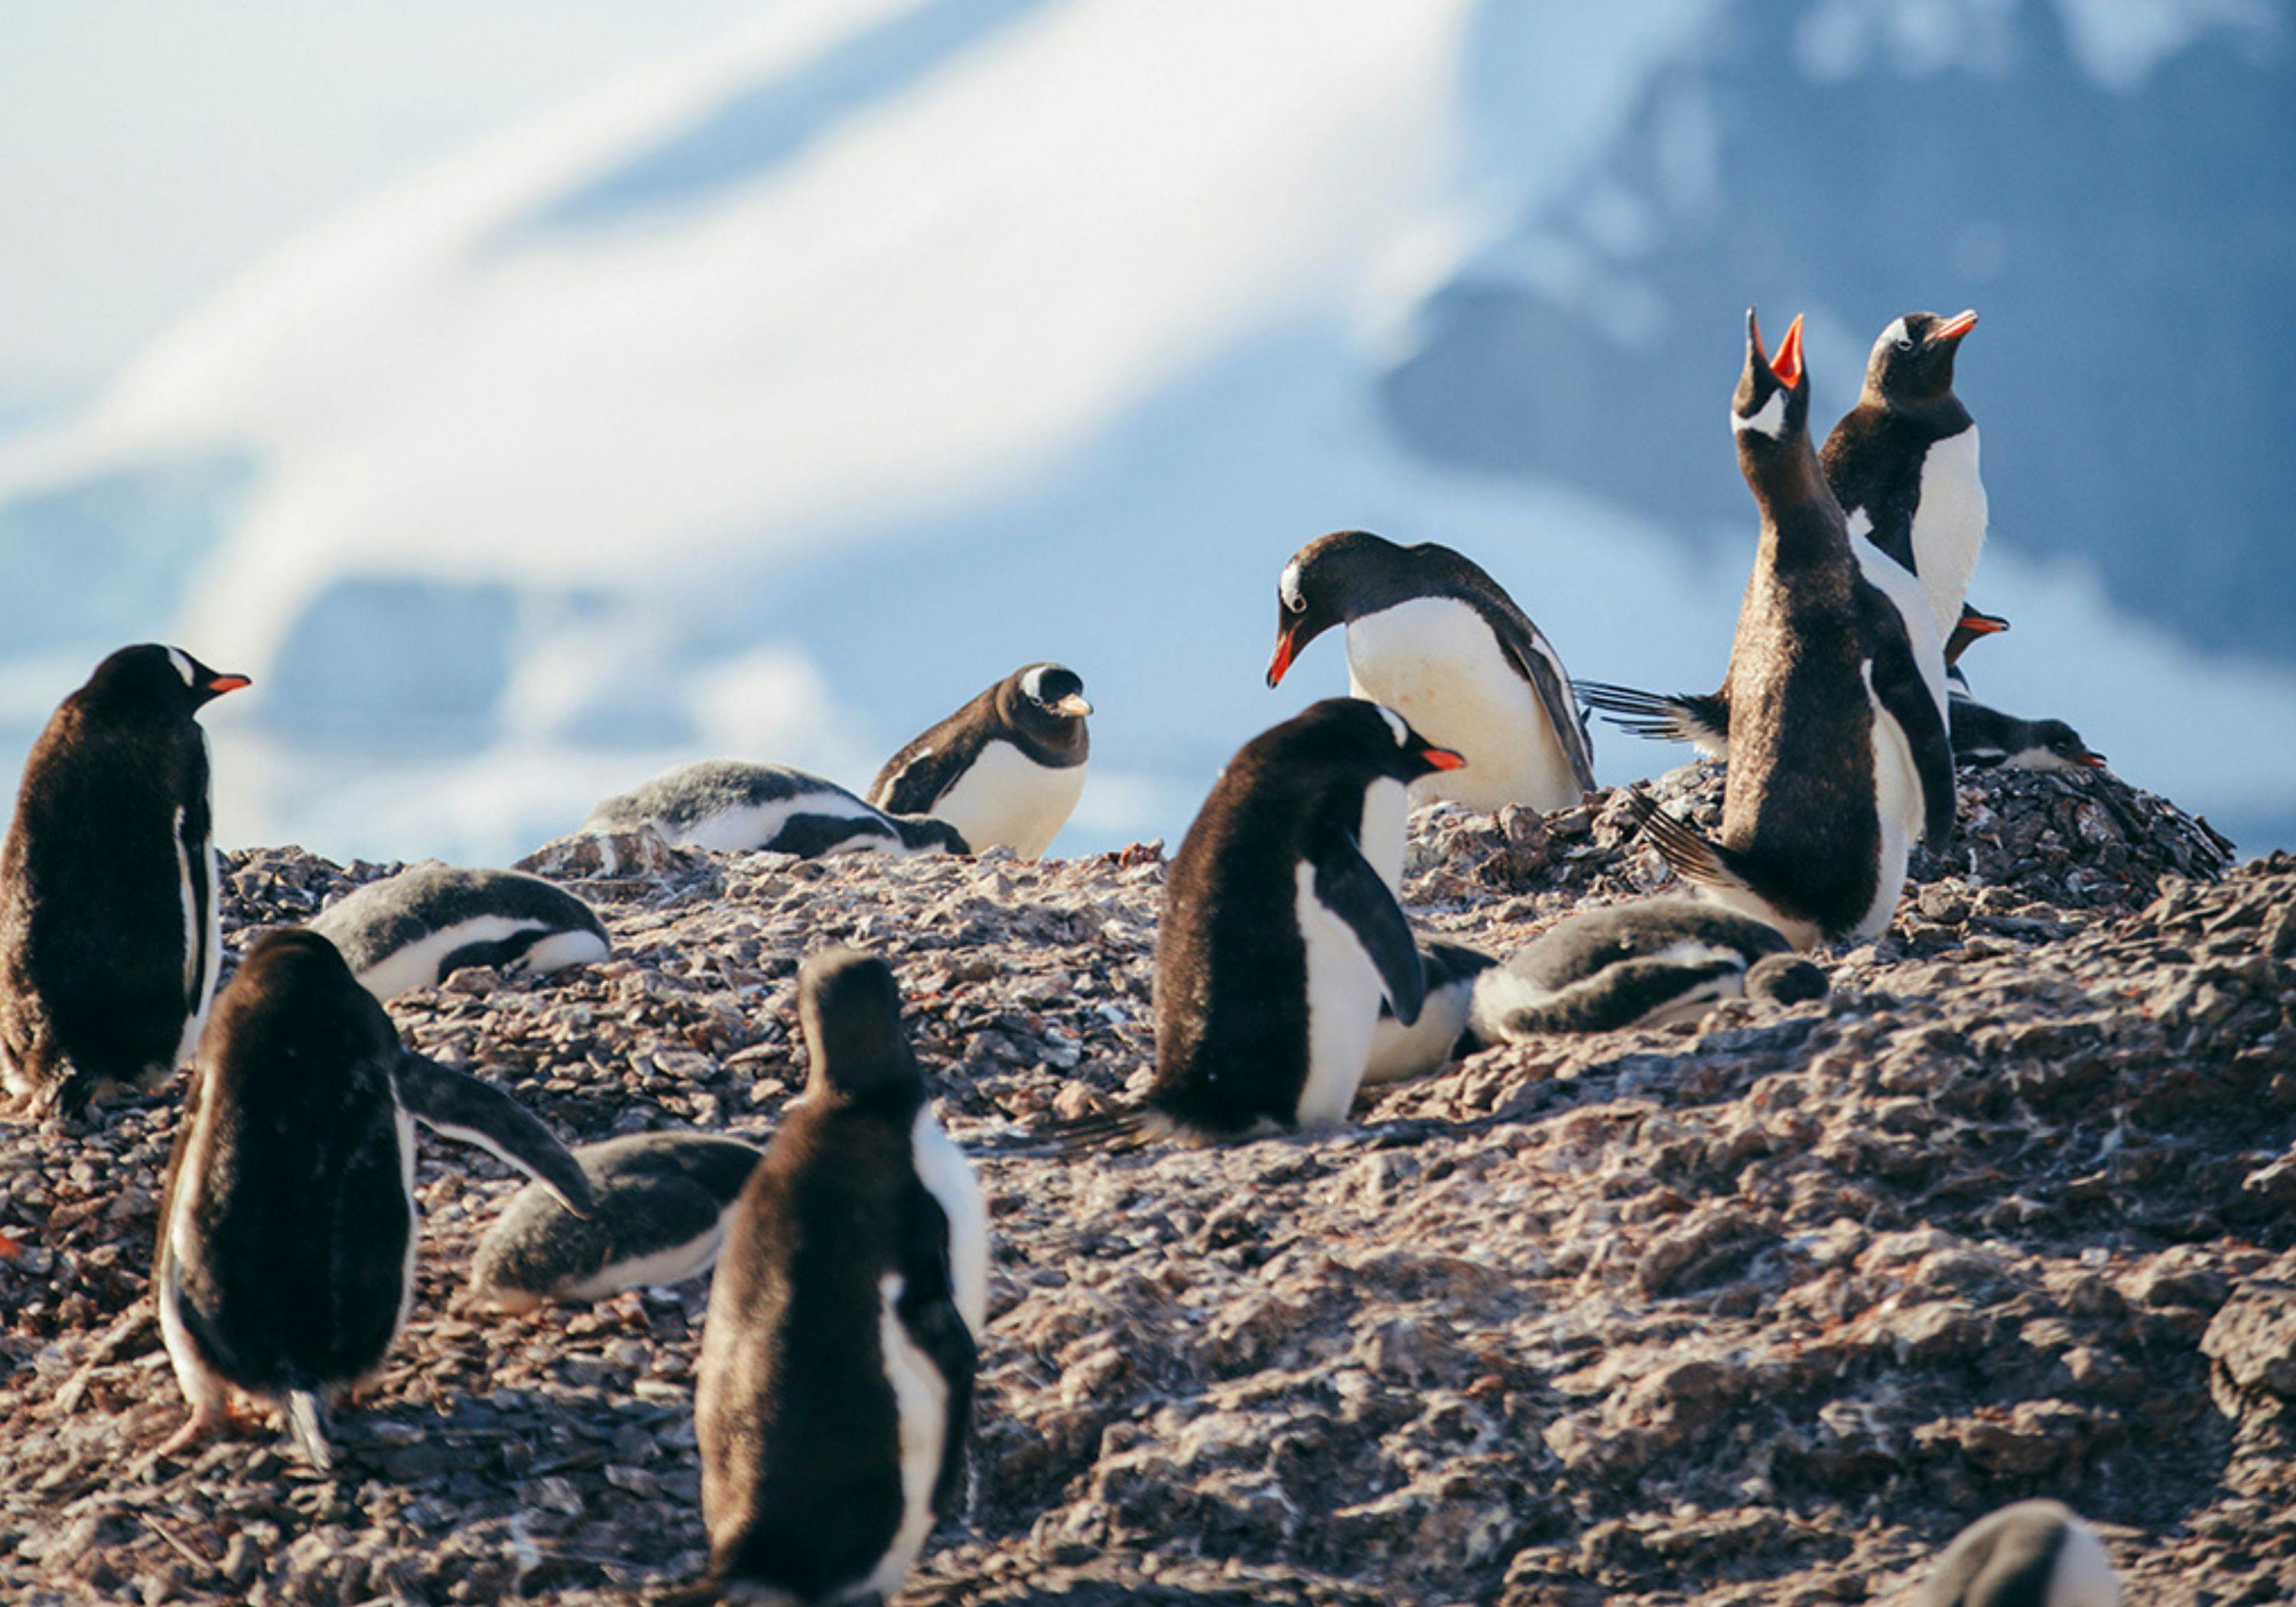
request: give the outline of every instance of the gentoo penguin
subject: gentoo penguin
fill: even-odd
[[[1928,313],[1907,313],[1885,328],[1872,350],[1859,400],[1835,425],[1821,454],[1821,466],[1841,507],[1861,572],[1898,608],[1917,648],[1931,633],[1948,644],[1962,620],[1966,586],[1987,530],[1987,500],[1978,471],[1978,430],[1952,389],[1955,357],[1978,315],[1972,310],[1948,320]],[[1709,758],[1727,758],[1728,693],[1726,685],[1716,693],[1663,696],[1598,682],[1580,682],[1579,694],[1613,723],[1636,734],[1692,743]]]
[[[1419,951],[1425,992],[1417,1020],[1407,1026],[1398,1020],[1392,1005],[1382,993],[1369,1058],[1360,1082],[1365,1086],[1421,1077],[1480,1046],[1468,1031],[1471,1003],[1480,976],[1498,963],[1494,956],[1464,946],[1439,942],[1421,942]]]
[[[1449,799],[1481,811],[1518,801],[1546,811],[1569,807],[1594,787],[1589,740],[1570,679],[1553,647],[1498,583],[1463,554],[1433,543],[1403,547],[1366,531],[1327,534],[1299,550],[1279,578],[1278,636],[1266,679],[1277,685],[1299,652],[1332,626],[1344,625],[1351,695],[1391,707],[1433,742],[1463,756],[1464,768],[1433,775],[1412,791],[1415,801]]]
[[[217,874],[210,829],[209,750],[195,714],[212,699],[250,684],[245,676],[216,672],[178,648],[147,644],[114,652],[56,710],[25,763],[14,817],[0,855],[0,1074],[9,1089],[75,1116],[101,1085],[146,1086],[189,1060],[214,991],[221,950]]]
[[[1697,1018],[1716,1002],[1746,994],[1790,1003],[1824,996],[1828,987],[1823,971],[1792,955],[1786,939],[1775,928],[1726,909],[1683,898],[1655,898],[1575,914],[1541,935],[1503,966],[1485,972],[1476,980],[1469,1025],[1478,1041],[1497,1043],[1554,1033],[1602,1031],[1633,1026],[1658,1026]]]
[[[1398,901],[1409,784],[1424,775],[1460,766],[1460,756],[1430,743],[1391,709],[1360,699],[1323,700],[1246,743],[1220,775],[1185,837],[1168,876],[1155,955],[1156,1070],[1144,1105],[1055,1125],[1054,1139],[1124,1148],[1174,1133],[1195,1140],[1245,1136],[1271,1128],[1335,1122],[1346,1117],[1371,1061],[1383,995],[1400,1029],[1417,1023],[1427,988],[1420,952]]]
[[[2118,1607],[2120,1588],[2101,1540],[2095,1530],[2066,1506],[2051,1500],[2028,1500],[2003,1507],[1964,1530],[1947,1548],[1922,1587],[1915,1607]]]
[[[971,852],[958,830],[936,817],[889,815],[825,779],[782,766],[722,760],[694,762],[673,769],[629,792],[597,804],[583,830],[650,826],[673,847],[692,847],[723,852],[775,851],[809,857],[849,850]]]
[[[1875,340],[1857,405],[1837,424],[1825,442],[1821,461],[1852,537],[1864,538],[1853,546],[1868,578],[1910,610],[1926,603],[1938,639],[1948,637],[1961,616],[1967,586],[1988,531],[1988,501],[1979,470],[1979,432],[1969,411],[1954,392],[1954,371],[1960,343],[1979,321],[1975,310],[1946,318],[1926,312],[1907,313],[1891,323]],[[1910,574],[1918,581],[1918,593],[1898,590],[1895,577]],[[1885,554],[1890,569],[1878,570],[1874,560]]]
[[[1609,722],[1636,735],[1693,744],[1704,758],[1725,763],[1729,757],[1727,685],[1713,693],[1655,694],[1607,684],[1583,681],[1578,684],[1582,695],[1602,710]],[[1942,651],[1950,698],[1966,693],[1966,680],[1957,667],[1961,655],[1976,639],[2009,629],[2007,619],[1965,606]]]
[[[258,938],[220,999],[202,1037],[168,1174],[154,1277],[162,1339],[193,1415],[164,1451],[180,1452],[221,1425],[233,1388],[278,1404],[304,1455],[322,1469],[332,1463],[325,1435],[325,1397],[374,1371],[403,1325],[413,1299],[416,1233],[414,1123],[483,1147],[545,1181],[575,1211],[590,1209],[589,1185],[573,1159],[532,1114],[493,1086],[405,1049],[381,1004],[360,986],[333,946],[306,929],[283,929]]]
[[[439,983],[464,965],[492,965],[509,974],[541,974],[609,958],[611,945],[601,920],[586,902],[543,878],[512,871],[459,869],[432,860],[358,889],[323,910],[308,926],[333,942],[360,982],[381,1000]]]
[[[1746,360],[1732,406],[1742,470],[1762,511],[1761,541],[1738,619],[1730,668],[1731,750],[1720,842],[1710,843],[1639,791],[1630,795],[1645,832],[1676,871],[1713,899],[1777,927],[1797,946],[1878,935],[1892,914],[1914,840],[1939,849],[1951,832],[1956,801],[1939,634],[1911,642],[1902,611],[1859,573],[1840,509],[1820,469],[1806,427],[1809,396],[1798,316],[1771,363],[1750,310]]]
[[[480,1300],[497,1309],[519,1313],[548,1302],[583,1305],[627,1289],[675,1283],[709,1270],[717,1258],[734,1205],[761,1153],[757,1146],[734,1139],[691,1131],[641,1134],[578,1147],[570,1152],[590,1183],[594,1203],[586,1217],[571,1214],[540,1184],[530,1184],[513,1195],[480,1242],[473,1259],[472,1283]]]
[[[800,972],[800,1013],[811,1062],[808,1092],[787,1113],[738,1201],[713,1283],[701,1349],[695,1413],[710,1561],[706,1577],[679,1601],[821,1603],[890,1599],[961,1492],[978,1346],[985,1324],[988,1250],[984,1204],[970,1165],[937,1124],[901,1021],[898,985],[882,960],[843,949],[810,957]]]
[[[2060,719],[2023,720],[1956,693],[1951,702],[1951,734],[1956,764],[1968,767],[2038,771],[2070,771],[2080,768],[2105,769],[2107,759],[2088,748],[2074,728]]]
[[[931,816],[953,825],[976,853],[1004,845],[1022,857],[1036,858],[1048,848],[1075,807],[1085,783],[1089,748],[1086,719],[1093,711],[1076,673],[1056,663],[1035,663],[1017,670],[906,744],[887,764],[868,790],[867,802],[891,814]]]

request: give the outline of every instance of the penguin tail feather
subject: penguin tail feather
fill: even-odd
[[[328,1414],[324,1401],[315,1390],[298,1389],[288,1391],[283,1408],[291,1435],[302,1455],[313,1467],[323,1472],[333,1471],[334,1460],[328,1436]]]
[[[1074,1153],[1091,1149],[1123,1154],[1171,1135],[1177,1126],[1169,1116],[1145,1104],[1052,1122],[1033,1131],[1033,1152]]]
[[[1679,876],[1694,885],[1750,892],[1754,890],[1742,874],[1727,863],[1726,851],[1710,842],[1689,824],[1669,813],[1650,796],[1637,789],[1629,793],[1628,801],[1640,832]]]
[[[1682,694],[1667,696],[1603,683],[1581,681],[1573,683],[1586,701],[1599,712],[1607,722],[1631,734],[1657,739],[1695,743],[1726,736],[1726,720],[1717,700],[1710,695]]]

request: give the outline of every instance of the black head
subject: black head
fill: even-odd
[[[1980,611],[1964,603],[1960,618],[1945,645],[1944,659],[1948,667],[1954,665],[1971,644],[1983,636],[2009,630],[2011,625],[2005,619]]]
[[[1046,662],[1026,666],[1006,679],[1002,698],[1007,716],[1019,724],[1046,734],[1063,733],[1077,727],[1095,710],[1084,695],[1081,677],[1063,665]]]
[[[922,1096],[922,1078],[901,1022],[901,997],[892,971],[882,960],[857,950],[840,948],[816,953],[804,963],[799,975],[800,1014],[811,1063],[809,1086],[857,1099],[897,1095]]]
[[[214,698],[251,685],[248,676],[215,671],[180,649],[158,644],[145,644],[120,649],[102,661],[81,691],[81,696],[116,709],[133,709],[191,716]]]
[[[1975,326],[1979,316],[1972,308],[1949,318],[1926,312],[1911,312],[1892,322],[1879,336],[1870,354],[1861,401],[1883,403],[1898,410],[1920,411],[1952,397],[1955,363],[1961,340]]]
[[[1277,686],[1300,651],[1325,630],[1346,624],[1361,611],[1361,599],[1406,562],[1406,549],[1368,531],[1350,530],[1326,534],[1296,552],[1280,577],[1277,642],[1266,676],[1268,687]]]
[[[2035,722],[2033,727],[2035,740],[2051,755],[2070,766],[2098,769],[2105,768],[2107,762],[2104,757],[2091,750],[2070,726],[2062,720],[2050,718]]]
[[[1390,777],[1407,783],[1436,772],[1460,768],[1465,761],[1456,752],[1433,745],[1396,712],[1371,701],[1355,698],[1320,700],[1277,729],[1291,734],[1293,761],[1315,764],[1366,777]]]
[[[1807,439],[1809,398],[1808,375],[1802,358],[1802,317],[1797,314],[1773,358],[1767,353],[1755,309],[1747,312],[1747,346],[1743,367],[1733,400],[1733,423],[1742,458],[1772,453],[1799,439]]]

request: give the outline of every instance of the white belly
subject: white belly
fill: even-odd
[[[1548,811],[1577,804],[1579,795],[1572,765],[1534,688],[1518,673],[1481,618],[1464,603],[1422,597],[1357,619],[1346,627],[1351,691],[1395,709],[1428,740],[1462,754],[1464,767],[1423,779],[1413,789],[1420,802],[1447,798],[1484,811],[1514,801]]]
[[[976,853],[1001,844],[1024,857],[1036,858],[1048,848],[1071,813],[1083,790],[1087,765],[1055,768],[1039,765],[1010,742],[998,740],[987,742],[971,767],[931,808],[929,813],[954,826]]]
[[[682,1282],[709,1269],[716,1261],[734,1209],[728,1205],[711,1227],[692,1240],[635,1259],[616,1264],[571,1285],[565,1292],[570,1300],[592,1302],[625,1290],[664,1286]]]
[[[1456,981],[1429,994],[1415,1023],[1406,1028],[1391,1014],[1378,1014],[1361,1084],[1380,1085],[1421,1076],[1439,1069],[1451,1059],[1453,1049],[1468,1024],[1472,984],[1471,980]]]
[[[920,1111],[912,1129],[912,1160],[920,1179],[939,1203],[948,1222],[948,1252],[955,1305],[977,1344],[982,1341],[985,1324],[989,1249],[985,1203],[975,1172],[963,1152],[941,1127],[930,1106]]]
[[[1900,726],[1873,694],[1871,660],[1860,666],[1872,709],[1873,765],[1877,799],[1880,849],[1877,881],[1874,901],[1851,934],[1862,939],[1875,937],[1887,928],[1904,885],[1910,845],[1922,835],[1925,817],[1921,783],[1910,746]]]
[[[386,1001],[414,989],[433,986],[439,980],[439,966],[449,954],[473,944],[501,942],[521,932],[545,931],[545,922],[529,918],[483,915],[444,928],[388,955],[356,975],[358,982],[378,999]],[[324,918],[313,923],[313,929],[324,936],[332,934]]]
[[[1871,517],[1861,507],[1849,516],[1850,545],[1863,577],[1888,598],[1902,620],[1914,659],[1936,707],[1942,712],[1948,707],[1948,676],[1943,659],[1944,636],[1937,626],[1925,585],[1864,537],[1873,529]],[[1957,622],[1959,603],[1956,594],[1954,617]]]
[[[857,800],[832,791],[801,794],[773,802],[727,808],[680,826],[656,821],[655,827],[673,847],[689,847],[723,852],[747,852],[760,849],[772,840],[795,816],[808,815],[854,820],[876,819],[879,813]],[[840,846],[840,850],[881,848],[901,852],[903,846],[895,836],[863,833]]]
[[[1344,1120],[1365,1076],[1378,1021],[1382,986],[1376,969],[1350,926],[1329,912],[1315,895],[1313,866],[1303,860],[1297,867],[1295,905],[1304,943],[1306,965],[1307,1072],[1294,1118],[1302,1127]]]
[[[1958,621],[1971,576],[1987,535],[1989,507],[1980,473],[1979,431],[1973,424],[1961,433],[1934,444],[1924,457],[1919,500],[1910,535],[1915,562],[1941,640],[1949,635]]]
[[[896,1399],[902,1519],[883,1556],[862,1585],[890,1600],[911,1570],[932,1526],[931,1495],[938,1476],[947,1432],[947,1384],[931,1361],[910,1339],[895,1308],[905,1286],[898,1274],[888,1272],[881,1277],[880,1336],[883,1364]]]

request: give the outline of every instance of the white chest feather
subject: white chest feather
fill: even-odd
[[[1924,585],[1864,537],[1874,526],[1866,510],[1855,510],[1849,521],[1851,548],[1864,578],[1890,602],[1903,622],[1912,655],[1937,709],[1942,713],[1948,706],[1948,676],[1943,658],[1944,635],[1940,635]],[[1959,605],[1956,598],[1954,618],[1957,622]]]
[[[1924,458],[1919,501],[1910,534],[1915,560],[1941,641],[1957,625],[1970,578],[1987,535],[1988,507],[1980,472],[1979,432],[1974,423],[1958,434],[1932,445]]]
[[[977,1342],[981,1340],[985,1324],[989,1249],[985,1203],[975,1172],[964,1154],[939,1126],[930,1106],[920,1111],[912,1129],[912,1160],[920,1179],[940,1207],[948,1222],[948,1253],[956,1308]]]
[[[2059,1550],[2043,1607],[2117,1607],[2120,1598],[2120,1586],[2103,1546],[2095,1531],[2084,1522],[2070,1522]]]
[[[1395,709],[1428,740],[1462,754],[1465,766],[1423,779],[1415,788],[1423,801],[1447,798],[1485,811],[1517,801],[1547,811],[1574,804],[1579,797],[1572,765],[1534,687],[1518,672],[1480,614],[1466,603],[1446,598],[1417,598],[1358,619],[1346,627],[1351,691]]]
[[[710,1227],[694,1238],[643,1256],[611,1263],[591,1277],[575,1283],[566,1291],[570,1299],[579,1301],[594,1301],[625,1290],[672,1285],[699,1275],[715,1263],[735,1208],[728,1204]]]
[[[386,1001],[414,989],[433,986],[439,980],[439,966],[449,955],[473,945],[502,942],[522,932],[545,931],[545,922],[530,918],[496,916],[475,917],[439,930],[386,955],[356,975],[358,982],[379,999]],[[324,934],[328,931],[323,921],[315,928]]]
[[[1421,1076],[1439,1069],[1452,1058],[1452,1051],[1469,1023],[1472,981],[1462,979],[1430,991],[1415,1022],[1407,1028],[1390,1013],[1382,1013],[1377,1017],[1362,1085],[1379,1085]]]
[[[1874,899],[1852,935],[1862,939],[1878,936],[1888,925],[1904,885],[1910,845],[1922,835],[1924,819],[1922,788],[1910,745],[1899,726],[1873,693],[1871,660],[1860,666],[1872,709],[1873,767],[1881,841]]]
[[[895,1397],[902,1503],[902,1520],[884,1555],[863,1584],[890,1600],[914,1564],[933,1524],[931,1497],[939,1468],[947,1427],[947,1386],[939,1371],[909,1337],[896,1308],[905,1285],[898,1274],[889,1272],[881,1276],[880,1339],[884,1367]]]
[[[1307,1071],[1294,1118],[1302,1126],[1337,1122],[1346,1118],[1365,1072],[1378,1022],[1382,985],[1378,972],[1351,926],[1330,911],[1316,895],[1314,865],[1302,860],[1296,867],[1296,911],[1303,939],[1306,972]]]
[[[836,792],[825,791],[800,794],[783,799],[723,809],[682,825],[660,824],[659,829],[673,847],[693,847],[723,852],[746,852],[760,849],[772,840],[795,816],[807,815],[856,820],[874,818],[878,813],[858,800]],[[845,846],[850,848],[888,848],[898,851],[901,846],[897,838],[859,834]]]
[[[1037,857],[1048,848],[1073,809],[1084,786],[1087,765],[1053,768],[1037,763],[1013,743],[1000,739],[986,743],[972,766],[928,812],[955,826],[976,853],[1002,844],[1025,857]]]

